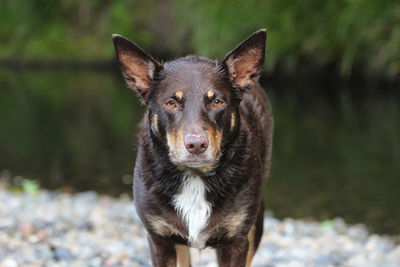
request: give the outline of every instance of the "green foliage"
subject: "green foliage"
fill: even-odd
[[[198,1],[194,0],[161,2],[140,0],[129,1],[91,0],[86,1],[74,0],[46,1],[40,0],[7,0],[0,3],[0,57],[42,60],[47,59],[110,59],[113,55],[110,35],[115,32],[123,34],[137,42],[146,49],[162,49],[159,44],[166,47],[172,55],[180,55],[189,51],[208,57],[221,57],[254,31],[264,27],[268,29],[267,67],[271,69],[278,63],[282,64],[287,68],[294,68],[301,58],[308,58],[318,63],[324,64],[332,62],[339,63],[343,73],[349,73],[355,64],[365,67],[369,71],[393,75],[400,73],[400,2],[393,0],[372,1],[368,0],[309,0],[305,1],[273,0],[220,1],[210,0]],[[164,51],[152,51],[156,54]],[[164,21],[172,21],[170,25]]]
[[[98,58],[102,59],[112,57],[111,33],[117,32],[139,39],[144,46],[148,45],[152,39],[150,33],[137,25],[146,24],[142,21],[151,17],[149,13],[152,9],[152,2],[136,1],[131,2],[123,1],[92,0],[88,1],[71,0],[54,1],[30,0],[0,1],[0,43],[0,57],[8,57],[39,60],[48,59],[77,59],[81,60]]]
[[[344,73],[348,73],[355,63],[366,63],[367,70],[395,74],[400,72],[400,2],[391,0],[376,1],[362,0],[329,0],[325,1],[317,0],[298,1],[282,0],[274,0],[264,1],[260,0],[234,1],[229,2],[209,0],[198,1],[188,0],[183,3],[179,1],[174,1],[178,10],[177,25],[182,25],[178,37],[183,36],[189,31],[194,49],[202,55],[220,56],[230,50],[241,40],[257,29],[265,27],[268,31],[267,66],[271,68],[278,62],[283,63],[288,67],[293,67],[301,57],[307,56],[320,63],[339,62]]]
[[[22,186],[23,191],[31,195],[36,195],[38,194],[39,186],[39,182],[35,180],[25,179],[24,179],[21,186]]]
[[[320,225],[321,227],[325,229],[329,229],[333,228],[334,224],[334,221],[332,220],[325,220],[321,222]]]

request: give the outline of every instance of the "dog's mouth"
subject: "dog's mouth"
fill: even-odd
[[[197,172],[206,173],[214,171],[218,164],[221,155],[220,144],[221,135],[220,131],[217,138],[213,135],[203,136],[202,139],[200,134],[192,134],[185,137],[182,130],[177,133],[172,132],[167,134],[167,141],[170,161],[182,171],[192,170]]]
[[[188,157],[182,160],[178,160],[174,155],[170,155],[171,161],[172,163],[178,167],[178,169],[183,170],[194,170],[206,173],[214,170],[217,165],[218,161],[218,159],[208,159],[205,155],[191,156]]]
[[[181,165],[182,165],[189,168],[202,168],[207,166],[214,165],[212,161],[199,161],[191,160],[189,161],[185,161],[180,164]]]

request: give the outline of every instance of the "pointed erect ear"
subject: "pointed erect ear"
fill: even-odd
[[[161,69],[161,65],[155,60],[151,56],[147,55],[144,51],[135,44],[131,42],[123,36],[117,34],[113,34],[112,37],[115,49],[117,59],[122,72],[129,87],[133,89],[142,99],[142,101],[145,101],[152,86],[155,73]]]
[[[230,81],[238,87],[243,90],[247,90],[251,85],[258,81],[259,76],[264,62],[265,54],[266,30],[262,29],[254,33],[249,37],[241,43],[233,50],[226,55],[223,61],[229,72],[230,77]]]

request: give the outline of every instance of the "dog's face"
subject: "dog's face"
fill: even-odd
[[[190,56],[169,62],[162,65],[149,56],[136,45],[119,35],[113,35],[113,39],[120,66],[127,83],[139,96],[148,107],[150,128],[153,136],[168,147],[170,161],[182,170],[196,170],[202,172],[210,172],[215,168],[224,152],[224,145],[229,138],[234,138],[238,133],[240,122],[239,104],[242,95],[258,78],[264,59],[266,32],[262,30],[252,35],[227,55],[223,61],[214,61],[204,58]]]
[[[166,63],[160,73],[161,77],[150,93],[147,101],[150,111],[150,119],[153,133],[166,141],[169,151],[170,160],[181,169],[198,169],[205,172],[213,169],[221,156],[221,150],[222,140],[226,140],[237,128],[238,110],[240,99],[237,91],[232,86],[218,63],[210,60],[193,57],[188,57],[167,63]]]

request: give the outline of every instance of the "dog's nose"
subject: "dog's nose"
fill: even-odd
[[[189,153],[198,154],[203,153],[208,147],[208,139],[206,136],[197,134],[189,134],[191,135],[187,135],[184,140],[184,144],[187,151],[191,152]]]

